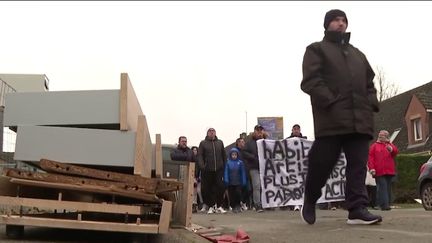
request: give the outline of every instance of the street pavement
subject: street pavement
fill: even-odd
[[[223,233],[235,235],[236,230],[240,228],[244,230],[250,237],[252,243],[261,242],[265,243],[272,242],[278,243],[289,242],[332,242],[330,243],[341,242],[357,243],[362,242],[374,243],[372,242],[387,243],[402,242],[406,243],[413,242],[432,242],[432,211],[426,211],[422,208],[415,208],[413,209],[393,209],[390,211],[370,210],[372,212],[383,216],[383,223],[376,225],[346,225],[347,211],[342,209],[332,210],[321,210],[317,209],[317,222],[313,225],[308,225],[303,222],[298,211],[282,211],[278,210],[259,213],[252,211],[248,211],[238,214],[228,213],[224,215],[218,214],[206,215],[208,214],[194,214],[192,218],[193,223],[207,228],[216,227],[220,227]]]
[[[230,213],[224,214],[193,214],[192,219],[193,225],[208,228],[217,228],[221,233],[234,235],[237,229],[242,229],[249,235],[251,243],[258,243],[311,242],[352,243],[367,242],[392,243],[397,242],[412,243],[432,242],[432,211],[426,211],[422,208],[412,209],[395,209],[388,211],[370,210],[383,216],[383,221],[380,225],[360,226],[346,225],[347,211],[340,209],[334,210],[317,210],[317,222],[313,225],[307,225],[301,220],[299,211],[267,211],[260,213],[253,211],[248,211],[237,214]],[[134,235],[123,233],[75,230],[34,227],[25,227],[24,238],[19,240],[8,239],[5,234],[5,229],[3,224],[0,228],[0,243],[49,242],[53,243],[68,242],[115,242],[124,243],[129,242],[134,243],[143,242],[158,243],[209,242],[197,234],[181,228],[172,228],[168,234],[160,235]]]

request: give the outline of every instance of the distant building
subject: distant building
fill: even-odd
[[[48,77],[44,74],[0,74],[0,148],[2,148],[2,152],[13,152],[15,147],[16,134],[11,130],[7,128],[5,130],[3,127],[3,113],[5,105],[5,94],[13,92],[38,92],[49,91],[49,81]]]
[[[9,86],[13,87],[16,91],[17,92],[36,92],[49,91],[49,81],[48,77],[44,74],[0,74],[0,79],[7,83]]]

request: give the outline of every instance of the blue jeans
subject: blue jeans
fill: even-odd
[[[251,179],[252,185],[253,196],[253,200],[255,207],[260,206],[261,206],[261,186],[259,170],[255,169],[251,169],[250,172]]]
[[[392,178],[395,176],[391,175],[385,175],[381,176],[378,176],[374,179],[376,179],[377,189],[377,202],[378,206],[382,209],[386,209],[390,208],[392,189],[391,191],[391,186]]]

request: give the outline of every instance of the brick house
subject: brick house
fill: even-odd
[[[431,120],[432,110],[432,81],[423,85],[383,101],[380,104],[380,112],[375,114],[375,134],[377,135],[380,130],[388,130],[394,143],[399,149],[400,153],[409,154],[416,154],[431,153],[432,149],[432,139],[430,139],[432,132],[432,124]]]

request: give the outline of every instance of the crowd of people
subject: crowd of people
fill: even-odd
[[[394,159],[398,152],[397,147],[391,143],[388,132],[384,130],[379,132],[377,141],[368,146],[374,135],[373,112],[379,112],[379,105],[373,81],[375,75],[365,55],[357,48],[350,44],[350,32],[346,32],[348,25],[348,18],[342,10],[334,9],[327,12],[324,19],[324,39],[307,46],[302,63],[303,78],[300,85],[301,90],[310,96],[314,123],[314,131],[315,139],[308,153],[308,168],[302,205],[297,205],[293,210],[301,208],[301,218],[308,224],[314,224],[316,220],[316,204],[322,193],[321,189],[325,184],[338,160],[342,151],[346,154],[346,179],[344,207],[348,212],[347,224],[375,224],[382,221],[382,216],[370,213],[367,206],[378,207],[382,210],[391,210],[391,183],[396,173]],[[187,147],[186,137],[180,136],[178,148],[172,153],[172,159],[195,161],[197,165],[196,184],[196,194],[201,202],[194,198],[194,209],[204,213],[226,213],[229,208],[236,214],[247,208],[253,208],[259,213],[264,211],[261,201],[261,185],[257,144],[257,140],[268,138],[262,125],[256,125],[250,139],[246,141],[242,138],[237,139],[235,147],[226,154],[223,142],[217,137],[215,128],[208,129],[206,137],[193,152]],[[302,135],[299,124],[294,124],[291,137],[307,138]],[[375,181],[366,188],[365,179]],[[281,207],[284,211],[291,207]],[[369,172],[370,178],[365,177]]]
[[[243,137],[236,138],[235,145],[226,155],[224,144],[216,135],[216,131],[213,127],[208,129],[205,139],[200,142],[199,146],[187,147],[187,136],[180,136],[178,140],[178,145],[171,153],[171,160],[196,162],[195,179],[194,177],[193,212],[206,213],[210,214],[215,213],[225,213],[229,211],[236,213],[251,209],[259,213],[264,212],[261,201],[261,185],[257,144],[257,140],[261,139],[265,139],[269,136],[262,125],[256,125],[253,131],[247,140]],[[307,137],[302,135],[300,125],[296,124],[292,127],[291,135],[287,138],[297,137],[306,139]],[[294,206],[283,206],[279,208],[282,210],[290,210],[299,211],[300,205]],[[271,208],[266,210],[275,210]]]
[[[206,138],[197,146],[187,147],[187,136],[179,136],[177,148],[171,152],[171,160],[196,162],[196,168],[194,178],[193,213],[225,213],[229,211],[236,213],[251,209],[259,213],[265,211],[261,203],[261,183],[259,173],[259,164],[256,140],[268,138],[264,126],[256,125],[253,132],[247,141],[242,137],[237,138],[234,146],[226,156],[223,140],[218,139],[215,128],[208,128]],[[376,141],[370,146],[367,167],[367,174],[365,182],[367,189],[369,201],[369,207],[373,209],[391,210],[391,183],[396,174],[394,158],[398,153],[397,147],[389,141],[389,131],[381,130]],[[291,133],[286,139],[295,137],[307,139],[301,132],[300,124],[294,124]],[[338,206],[347,209],[343,203],[324,203],[318,204],[318,208],[335,210]],[[279,210],[287,210],[300,211],[302,204],[292,206],[280,206]]]

